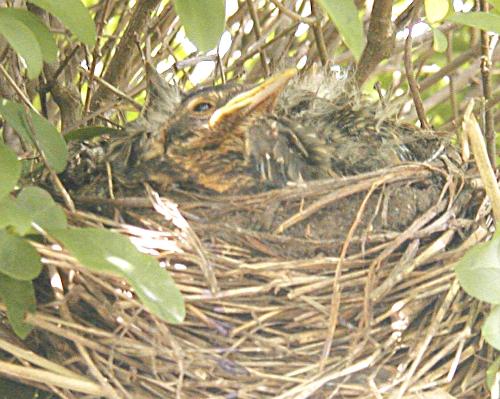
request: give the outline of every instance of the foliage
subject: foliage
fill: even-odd
[[[179,0],[175,2],[175,10],[179,16],[188,36],[201,51],[208,51],[216,46],[224,30],[225,18],[225,0],[212,0],[201,2],[197,0]]]
[[[28,68],[28,76],[35,79],[41,71],[43,61],[50,63],[56,60],[57,47],[54,39],[45,25],[33,14],[23,9],[11,8],[2,8],[0,12],[0,31],[11,45],[25,60]],[[32,0],[33,3],[57,16],[80,40],[89,45],[94,44],[96,36],[94,24],[88,12],[79,0],[68,0],[63,2],[52,0]]]
[[[498,230],[493,238],[488,242],[478,245],[473,248],[460,260],[455,269],[461,285],[468,294],[483,301],[494,305],[492,311],[488,316],[483,327],[483,334],[488,343],[500,351],[500,262],[500,233]]]
[[[0,295],[7,307],[9,319],[16,333],[24,339],[32,329],[23,320],[27,311],[34,311],[35,300],[32,280],[38,276],[42,267],[40,257],[30,241],[36,235],[52,237],[64,245],[67,250],[92,270],[114,274],[130,282],[145,305],[152,312],[170,323],[179,323],[184,317],[184,307],[182,297],[168,273],[160,268],[158,264],[152,257],[142,254],[125,238],[115,233],[99,229],[86,229],[68,228],[65,214],[62,208],[52,200],[50,194],[40,188],[27,186],[15,198],[5,193],[0,199]],[[19,169],[19,162],[8,148],[3,145],[0,148],[0,160],[5,163],[5,171],[14,177]],[[7,178],[0,180],[5,190],[11,191],[18,181],[7,174]]]

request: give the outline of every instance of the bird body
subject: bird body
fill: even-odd
[[[115,175],[126,185],[147,181],[156,184],[162,191],[176,184],[184,189],[220,193],[247,193],[320,178],[351,175],[378,169],[406,161],[424,161],[438,146],[439,140],[413,126],[402,124],[381,114],[377,106],[356,100],[357,96],[345,91],[340,91],[330,75],[316,76],[314,86],[306,78],[294,79],[295,70],[286,70],[254,86],[230,84],[195,89],[186,95],[157,78],[151,79],[150,103],[141,118],[128,126],[123,137],[113,140],[107,153]]]

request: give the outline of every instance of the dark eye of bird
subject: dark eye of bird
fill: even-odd
[[[214,106],[210,103],[206,102],[201,102],[194,106],[193,110],[196,112],[203,112],[211,109]]]

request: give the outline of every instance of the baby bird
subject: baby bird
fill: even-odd
[[[147,181],[164,190],[176,185],[188,190],[233,194],[254,192],[285,185],[290,182],[300,182],[327,177],[351,175],[378,169],[406,161],[425,161],[439,146],[439,141],[416,127],[399,123],[392,119],[381,117],[377,106],[353,101],[351,95],[335,93],[320,82],[319,86],[295,79],[296,71],[289,68],[253,86],[234,84],[197,88],[184,95],[158,78],[153,78],[149,104],[140,120],[129,125],[123,138],[113,140],[107,154],[114,171],[124,184]]]

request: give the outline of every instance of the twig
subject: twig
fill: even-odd
[[[0,64],[0,72],[3,74],[7,81],[18,95],[25,104],[32,110],[37,113],[39,113],[38,112],[24,92],[21,90],[14,80],[9,74],[2,64]]]
[[[323,30],[321,28],[321,18],[318,17],[319,13],[316,5],[315,0],[310,0],[311,10],[312,15],[314,15],[316,22],[312,26],[318,52],[321,62],[323,66],[327,65],[328,59],[327,51],[323,34]]]
[[[342,274],[342,266],[347,254],[348,249],[355,232],[357,228],[362,221],[362,217],[364,213],[369,200],[376,189],[380,186],[380,182],[375,182],[365,196],[359,208],[355,218],[348,232],[340,253],[339,261],[336,266],[334,280],[332,289],[333,293],[331,298],[329,319],[327,336],[324,343],[320,363],[319,370],[323,371],[327,360],[329,356],[338,320],[341,297],[341,288],[340,281]]]
[[[283,0],[270,0],[272,4],[276,6],[280,11],[281,12],[289,17],[294,20],[298,22],[307,23],[305,24],[313,25],[317,22],[317,18],[315,17],[304,17],[299,14],[296,13],[284,6],[281,2]]]
[[[432,75],[425,79],[420,82],[420,89],[424,90],[430,87],[436,83],[445,76],[450,76],[451,72],[456,70],[462,65],[474,58],[480,53],[479,47],[474,47],[458,55],[454,60],[449,62],[448,64]],[[450,31],[446,32],[447,35],[453,33]],[[447,47],[449,48],[451,44]]]
[[[367,36],[367,42],[357,67],[355,75],[356,82],[361,86],[366,80],[380,62],[391,55],[393,48],[394,50],[395,34],[391,20],[392,8],[392,0],[375,0],[373,4],[373,9],[370,17],[370,21]]]
[[[47,92],[52,90],[52,89],[56,83],[57,79],[59,76],[67,66],[69,62],[80,48],[80,45],[76,45],[73,49],[65,58],[60,64],[52,76],[48,77],[47,83],[44,86],[39,89],[40,93],[47,93]]]
[[[97,35],[97,39],[94,48],[92,52],[92,61],[90,67],[89,79],[88,84],[88,89],[86,95],[84,106],[84,110],[85,114],[88,114],[90,109],[90,99],[91,101],[94,85],[95,69],[98,61],[98,57],[100,48],[101,36],[102,30],[105,22],[110,1],[106,0],[103,7],[101,17],[99,20],[96,27]]]
[[[68,78],[68,81],[60,77],[60,74],[72,59],[72,53],[60,64],[56,63],[51,64],[45,63],[43,69],[46,82],[45,86],[49,86],[49,90],[60,111],[61,117],[61,125],[63,129],[67,126],[75,123],[81,116],[81,108],[82,104],[80,94],[78,90],[73,83],[71,78]],[[28,2],[28,9],[36,14],[50,25],[49,15],[46,11]],[[44,99],[46,91],[41,90],[40,93],[42,104],[44,106]],[[76,52],[79,47],[78,45],[72,52]]]
[[[253,22],[253,31],[255,32],[256,40],[259,41],[262,37],[262,32],[260,23],[255,6],[252,0],[245,0],[251,17]],[[260,56],[260,61],[263,68],[267,77],[270,75],[269,65],[267,63],[267,56],[265,50],[261,49],[259,52]]]
[[[454,73],[450,72],[447,75],[449,79],[449,91],[450,103],[452,111],[453,119],[455,123],[459,120],[458,112],[458,108],[456,96],[455,84],[455,80]],[[453,55],[453,32],[452,31],[446,33],[447,38],[447,44],[446,55],[449,66],[452,63]],[[463,143],[463,137],[462,133],[459,128],[457,131],[457,139],[459,143]]]
[[[414,13],[412,19],[408,28],[408,35],[405,42],[404,62],[406,74],[410,90],[415,106],[417,114],[421,124],[422,128],[429,129],[430,127],[427,120],[420,95],[417,81],[416,81],[413,69],[413,64],[411,59],[412,39],[412,29],[415,22],[416,16],[416,9],[414,9],[413,12]]]
[[[481,44],[481,71],[483,95],[486,105],[492,97],[492,87],[490,74],[491,64],[490,41],[489,36],[487,31],[481,30],[480,38]],[[494,128],[493,109],[484,109],[484,122],[486,145],[490,162],[493,167],[496,168],[496,144]],[[488,12],[489,8],[489,3],[485,0],[479,0],[480,8],[482,12]]]
[[[80,70],[86,74],[89,79],[93,78],[94,80],[98,82],[104,87],[105,87],[118,96],[122,98],[128,102],[132,105],[138,110],[142,110],[142,105],[137,102],[131,97],[112,85],[104,79],[96,75],[94,75],[90,72],[81,67]],[[90,86],[90,80],[89,83]]]
[[[144,28],[148,22],[153,11],[159,4],[161,0],[141,0],[143,1],[137,2],[129,23],[117,47],[116,51],[107,68],[103,78],[106,81],[112,86],[119,86],[122,81],[131,73],[130,69],[126,67],[127,61],[131,56],[135,47],[135,38],[136,34],[143,32]],[[93,97],[90,108],[93,111],[100,107],[100,104],[108,98],[110,94],[108,87],[99,86]]]

